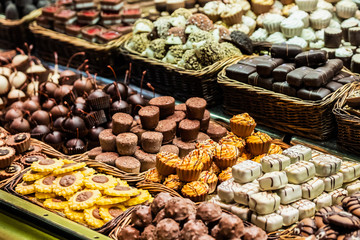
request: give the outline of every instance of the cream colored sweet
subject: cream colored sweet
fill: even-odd
[[[291,163],[293,163],[304,160],[305,161],[307,161],[311,159],[312,157],[312,149],[302,145],[296,145],[284,150],[282,154],[289,157],[291,161]]]
[[[214,1],[206,3],[204,7],[203,8],[204,13],[207,15],[220,15],[226,8],[225,4],[219,1]]]
[[[289,204],[296,201],[300,200],[302,197],[302,192],[301,187],[300,185],[288,184],[283,188],[276,191],[276,192],[279,196],[281,200],[281,204]]]
[[[310,162],[312,162],[315,166],[316,172],[316,176],[326,177],[336,173],[339,172],[341,166],[342,160],[334,156],[326,154],[322,154],[311,159]]]
[[[173,27],[179,27],[184,28],[186,25],[186,18],[184,16],[180,15],[176,17],[171,17],[169,20],[169,21]]]
[[[315,31],[311,28],[305,28],[307,29],[303,29],[301,34],[301,38],[309,42],[315,41],[316,39]]]
[[[281,228],[283,225],[283,218],[281,215],[274,213],[273,213],[266,215],[259,215],[255,213],[254,212],[251,216],[251,222],[257,226],[268,232],[272,232],[277,230]]]
[[[329,26],[332,15],[329,11],[321,9],[319,9],[311,13],[310,18],[310,23],[312,28],[317,29],[321,29],[325,28]]]
[[[286,38],[284,36],[281,32],[277,32],[275,33],[274,33],[270,35],[266,38],[266,41],[274,44],[278,44],[286,42]]]
[[[306,199],[302,199],[290,205],[293,207],[299,210],[299,220],[301,220],[305,218],[310,218],[314,216],[316,207],[315,203]]]
[[[259,184],[257,183],[252,182],[241,185],[233,185],[234,199],[235,202],[248,206],[249,204],[249,200],[251,195],[256,193],[260,192]]]
[[[213,203],[219,206],[223,209],[229,211],[231,211],[231,206],[232,208],[233,204],[229,204],[225,202],[222,201],[218,195],[216,195],[212,197],[207,201]]]
[[[331,3],[324,0],[319,0],[317,4],[317,9],[329,10],[328,11],[330,12],[334,12],[335,8],[334,7]]]
[[[287,175],[289,183],[298,184],[304,183],[305,182],[311,179],[315,176],[315,166],[313,163],[306,161],[301,161],[293,164],[286,168],[285,167],[285,171]]]
[[[318,0],[295,0],[295,3],[298,5],[299,9],[307,12],[310,12],[315,10],[318,2]]]
[[[325,189],[323,189],[327,192],[330,192],[335,190],[339,188],[343,185],[343,174],[339,172],[339,173],[334,174],[330,176],[322,178],[322,181],[323,179],[325,185]]]
[[[233,188],[232,188],[235,183],[233,178],[228,180],[223,182],[217,187],[217,193],[221,200],[225,202],[225,203],[229,203],[234,202],[234,193]]]
[[[272,154],[261,158],[260,162],[262,167],[263,172],[281,171],[285,169],[286,167],[290,165],[290,158],[284,155],[278,154]]]
[[[320,40],[319,40],[315,42],[310,42],[309,45],[310,48],[313,49],[320,49],[324,47],[325,45],[324,41]]]
[[[266,192],[258,192],[260,193],[255,193],[250,196],[249,203],[249,208],[259,214],[266,215],[264,214],[269,214],[274,212],[279,209],[280,203],[280,198],[276,193]]]
[[[329,194],[332,198],[332,201],[333,205],[341,205],[342,200],[347,196],[348,196],[348,191],[342,188],[338,188],[340,189],[337,189],[329,193]]]
[[[261,177],[258,179],[260,187],[260,189],[264,191],[281,189],[281,188],[285,187],[288,182],[288,179],[285,171],[277,171],[273,172],[270,172],[265,174]]]
[[[268,36],[268,32],[266,30],[262,28],[258,28],[250,37],[251,40],[255,42],[259,42],[264,41],[266,40]]]
[[[317,211],[324,207],[328,207],[333,205],[332,202],[332,196],[330,194],[324,192],[316,198],[312,200],[316,205],[316,211]]]
[[[315,177],[315,178],[301,185],[302,193],[302,198],[311,200],[317,197],[323,193],[325,188],[325,185],[323,180],[319,178]]]
[[[295,208],[290,205],[280,205],[279,209],[275,212],[284,218],[283,219],[283,226],[289,226],[297,222],[299,218],[299,210]]]
[[[280,26],[281,22],[285,19],[284,17],[278,14],[274,14],[270,13],[266,15],[263,21],[263,25],[266,30],[270,33],[272,33],[280,31]]]
[[[353,50],[352,52],[351,48],[341,47],[335,50],[335,57],[351,57],[353,54]]]
[[[297,10],[292,12],[291,12],[289,17],[287,18],[293,18],[300,19],[304,24],[304,28],[310,27],[309,26],[309,14],[306,12],[301,10]]]
[[[315,32],[315,34],[317,39],[320,40],[324,41],[324,30],[326,29],[322,29]]]
[[[336,13],[338,17],[345,19],[347,19],[354,16],[356,11],[358,8],[357,4],[352,1],[344,0],[342,0],[336,4]]]
[[[258,178],[262,173],[262,169],[261,164],[258,163],[250,160],[246,160],[232,167],[232,175],[235,180],[236,181],[240,183],[247,183],[252,181]]]
[[[304,23],[300,20],[296,18],[288,18],[284,20],[283,20],[280,25],[281,31],[284,35],[286,37],[290,38],[292,37],[301,35],[302,30],[304,27]]]
[[[133,34],[144,33],[149,33],[151,32],[153,28],[153,24],[150,20],[144,19],[139,19],[134,23],[133,30]]]
[[[230,212],[231,212],[237,216],[241,219],[245,221],[249,220],[248,219],[249,213],[250,213],[250,209],[247,207],[243,206],[239,204],[233,204],[235,205],[231,205]]]
[[[355,180],[355,181],[343,184],[343,186],[342,187],[347,190],[349,195],[351,195],[356,192],[360,191],[360,180]]]
[[[247,26],[249,26],[247,27],[251,30],[249,31],[252,32],[255,30],[256,26],[256,21],[250,17],[246,16],[242,16],[242,23]]]
[[[340,172],[343,173],[344,179],[344,183],[352,182],[360,177],[360,164],[355,162],[343,161],[340,168]]]
[[[305,49],[308,45],[307,41],[301,37],[295,36],[293,37],[288,40],[287,41],[286,43],[288,44],[300,46],[303,49]]]

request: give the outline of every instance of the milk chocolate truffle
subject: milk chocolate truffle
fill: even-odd
[[[191,212],[191,207],[185,200],[185,199],[178,197],[173,197],[165,203],[165,211],[166,217],[168,217],[173,219],[176,221],[182,221],[188,218]]]
[[[153,223],[156,225],[162,220],[166,218],[165,213],[165,209],[163,209],[158,212],[153,220]]]
[[[156,106],[148,106],[141,108],[138,113],[140,117],[142,127],[144,128],[142,129],[150,130],[154,129],[158,125],[160,116],[160,111],[158,107]]]
[[[267,239],[267,235],[265,231],[258,227],[254,225],[249,226],[251,227],[245,227],[244,231],[244,235],[243,235],[242,239],[247,240],[260,240]]]
[[[140,238],[140,231],[133,227],[129,225],[128,225],[120,231],[119,232],[117,236],[118,239],[121,240],[139,240]]]
[[[210,121],[210,113],[207,109],[206,111],[205,109],[203,117],[200,122],[200,131],[205,132],[208,130]]]
[[[202,235],[208,234],[208,229],[205,225],[201,220],[191,220],[186,223],[185,223],[183,228],[181,231],[181,235],[183,240],[189,240],[198,239],[196,238]]]
[[[117,150],[120,155],[130,156],[134,154],[137,148],[138,140],[138,136],[132,133],[120,133],[116,138],[116,144]]]
[[[111,129],[105,129],[99,134],[99,138],[100,144],[102,148],[103,151],[107,152],[115,152],[116,150],[116,137]]]
[[[180,138],[176,138],[173,140],[173,144],[179,148],[179,157],[182,158],[184,157],[193,150],[195,149],[195,143],[193,142],[183,142]]]
[[[166,192],[161,192],[156,196],[151,204],[151,210],[154,215],[164,208],[167,202],[172,198],[170,194]]]
[[[227,134],[227,132],[226,128],[223,127],[218,124],[214,123],[211,122],[207,131],[207,136],[208,134],[210,138],[217,142],[223,137]]]
[[[133,118],[131,115],[124,113],[117,113],[112,116],[112,122],[113,126],[112,127],[113,133],[117,135],[124,132],[128,132],[130,129],[133,122]]]
[[[155,131],[162,133],[163,137],[163,142],[161,143],[165,144],[169,143],[174,139],[176,132],[176,122],[172,120],[161,120],[158,125],[155,129]]]
[[[129,156],[121,156],[123,157],[118,157],[115,161],[115,166],[121,170],[130,173],[139,173],[140,171],[140,163],[136,158]]]
[[[209,202],[204,202],[200,204],[197,209],[197,217],[205,222],[213,222],[219,220],[222,216],[222,211],[220,207],[220,206],[217,205]]]
[[[191,97],[193,98],[190,98],[186,101],[187,117],[190,119],[202,120],[207,103],[205,99],[196,97]]]
[[[200,128],[200,122],[197,120],[193,120],[185,119],[181,121],[179,125],[179,129],[181,140],[185,142],[190,142],[195,141],[199,132]]]
[[[148,225],[141,234],[141,238],[139,239],[144,240],[155,240],[157,239],[156,234],[156,227],[153,225]]]
[[[156,163],[156,154],[147,153],[140,149],[137,149],[134,156],[139,160],[141,164],[141,168],[140,171],[143,172],[155,167]]]
[[[166,145],[164,145],[161,147],[159,152],[166,152],[173,153],[177,155],[179,155],[179,148],[177,146],[170,144]]]
[[[100,155],[102,152],[103,154],[102,149],[101,147],[96,147],[94,148],[89,151],[88,152],[88,156],[90,159],[94,159],[99,155]]]
[[[160,240],[175,240],[179,239],[180,233],[180,229],[179,224],[172,219],[168,218],[166,218],[162,220],[157,224],[156,229],[157,239]]]
[[[175,110],[175,100],[173,97],[169,96],[163,96],[155,98],[154,98],[149,101],[149,103],[150,105],[159,107],[160,111],[160,119],[163,119],[173,114]]]
[[[37,125],[37,126],[33,128],[30,132],[32,138],[37,138],[35,139],[41,140],[43,136],[44,136],[50,132],[50,130],[48,126],[42,125]]]
[[[119,156],[120,155],[114,152],[104,152],[99,154],[95,157],[96,162],[97,161],[100,162],[113,166],[115,166],[115,162],[116,160]],[[90,151],[89,153],[89,158],[90,156]]]
[[[144,228],[152,223],[152,219],[151,208],[148,206],[138,206],[135,211],[134,210],[131,216],[132,223],[137,227]]]
[[[158,153],[162,144],[163,138],[163,134],[159,132],[155,132],[150,131],[143,133],[141,137],[141,145],[144,151],[150,153]]]
[[[223,213],[218,225],[217,225],[219,229],[215,237],[217,239],[222,237],[223,239],[227,239],[240,238],[244,233],[244,225],[241,219],[237,216],[224,213]]]

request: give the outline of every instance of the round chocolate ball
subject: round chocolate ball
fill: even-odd
[[[30,112],[31,113],[35,112],[37,110],[41,109],[41,108],[40,104],[36,101],[28,99],[24,102],[23,109]]]
[[[48,125],[50,123],[50,119],[49,114],[47,111],[41,110],[36,110],[31,116],[31,121],[35,123],[37,125]]]
[[[23,114],[21,110],[20,109],[10,108],[6,113],[4,119],[7,122],[9,122],[15,119],[23,116]]]
[[[26,132],[30,132],[30,125],[28,121],[22,117],[20,117],[13,120],[10,125],[10,131],[15,134],[16,133]]]
[[[56,104],[56,103],[55,99],[51,98],[52,99],[47,99],[42,105],[42,109],[46,111],[50,111]]]
[[[83,77],[76,80],[73,85],[76,90],[78,94],[82,95],[84,92],[89,93],[94,89],[94,87],[93,80],[90,78],[85,78]]]
[[[30,133],[32,138],[37,138],[35,139],[41,140],[42,136],[43,136],[49,133],[50,131],[49,127],[45,125],[38,125],[32,129]]]
[[[62,142],[64,138],[63,139],[63,134],[61,132],[57,131],[52,131],[54,132],[51,132],[45,135],[44,140],[46,142],[52,144],[57,144]]]
[[[119,82],[117,83],[113,82],[115,83],[108,84],[104,89],[105,92],[110,95],[110,96],[113,100],[117,100],[119,99],[117,90],[115,86],[117,86],[118,89],[121,96],[121,99],[126,100],[128,96],[128,87],[124,84]]]
[[[39,89],[40,96],[41,95],[47,95],[44,97],[49,98],[53,98],[56,90],[58,87],[58,85],[52,82],[50,82],[46,81],[46,82],[40,84]]]
[[[69,85],[63,85],[59,87],[55,90],[54,97],[57,101],[58,102],[60,103],[63,99],[63,97],[72,91],[73,86]]]
[[[60,117],[64,117],[68,114],[69,110],[68,108],[63,105],[57,105],[53,107],[50,111],[50,112],[52,115],[53,120],[54,120]]]
[[[89,130],[88,135],[88,139],[91,141],[98,142],[99,140],[99,134],[105,129],[102,127],[94,127],[90,129]]]

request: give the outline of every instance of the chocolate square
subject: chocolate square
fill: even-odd
[[[250,84],[256,86],[257,86],[270,90],[272,90],[272,87],[274,80],[272,77],[268,78],[261,77],[257,72],[253,72],[248,78],[249,85]]]
[[[360,78],[356,76],[350,76],[348,77],[347,77],[337,80],[337,82],[345,85],[346,84],[351,83],[355,81],[360,81]]]
[[[256,68],[255,67],[239,64],[235,64],[226,68],[226,76],[231,79],[239,81],[239,82],[248,83],[248,76],[256,71]]]
[[[272,73],[273,69],[280,65],[284,63],[284,60],[279,58],[270,58],[272,59],[265,60],[257,64],[256,69],[257,73],[261,76],[266,77],[270,77]]]
[[[331,93],[331,92],[329,89],[325,88],[321,88],[309,90],[309,89],[302,88],[297,92],[297,96],[302,99],[307,100],[312,100],[314,101],[321,100]]]
[[[300,46],[289,44],[283,43],[285,44],[275,44],[271,47],[270,51],[273,58],[280,58],[288,60],[292,60],[296,57],[295,56],[302,52],[302,48]]]
[[[295,70],[295,64],[293,63],[286,63],[277,67],[273,70],[272,75],[274,79],[275,82],[282,82],[286,81],[286,75],[290,72],[294,70]]]
[[[310,72],[314,70],[313,69],[309,67],[304,66],[296,69],[288,73],[286,77],[286,81],[288,82],[290,86],[298,88],[303,86],[303,77]]]
[[[350,74],[344,71],[341,71],[341,72],[334,76],[333,80],[332,78],[333,81],[337,81],[344,78],[351,76]]]
[[[327,56],[327,52],[323,50],[311,50],[309,51],[303,52],[299,54],[295,57],[295,62],[298,67],[302,66],[315,67],[323,65],[328,60]]]

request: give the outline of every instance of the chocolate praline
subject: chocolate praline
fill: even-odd
[[[89,78],[85,78],[83,77],[76,80],[73,85],[78,94],[82,95],[84,92],[89,93],[94,89],[93,79]]]
[[[50,98],[52,99],[47,99],[42,105],[42,109],[46,111],[50,111],[56,104],[56,103],[55,99],[54,99]]]
[[[53,98],[56,90],[58,87],[55,83],[51,82],[43,82],[45,83],[41,83],[39,87],[39,91],[40,95],[46,95],[46,98]]]
[[[185,223],[183,228],[181,232],[182,239],[185,240],[192,240],[202,235],[208,234],[208,229],[205,225],[201,220],[191,220],[186,223]]]
[[[88,134],[87,136],[90,141],[99,141],[99,134],[105,129],[102,127],[94,127],[90,129],[89,130]]]
[[[23,132],[30,132],[30,125],[28,121],[22,117],[20,117],[13,120],[10,125],[10,130],[13,134]]]
[[[42,110],[38,110],[34,112],[33,112],[31,116],[31,121],[35,123],[37,125],[48,125],[50,123],[50,119],[49,114],[47,111]]]
[[[152,223],[152,217],[151,210],[149,206],[139,206],[132,214],[131,219],[133,224],[137,227],[144,228]]]
[[[60,117],[64,117],[68,114],[69,110],[68,108],[63,105],[56,105],[58,106],[54,106],[50,111],[50,112],[52,115],[53,120],[54,120]]]
[[[141,235],[141,239],[144,240],[155,240],[157,239],[156,234],[156,227],[153,225],[148,225],[144,230]]]
[[[140,238],[140,231],[133,227],[129,225],[125,227],[118,233],[117,238],[120,240],[139,240]]]
[[[175,240],[179,239],[180,233],[180,227],[178,223],[172,219],[170,218],[165,218],[158,223],[156,227],[156,231],[157,239],[160,240]]]
[[[87,133],[87,130],[85,122],[81,117],[77,116],[70,116],[66,118],[65,118],[63,122],[62,123],[62,129],[63,131],[73,135],[75,135],[79,134],[80,137],[84,137]]]
[[[29,111],[31,113],[35,112],[37,110],[41,109],[41,107],[37,101],[31,100],[27,100],[24,102],[23,109]]]
[[[127,100],[128,103],[132,105],[132,113],[136,115],[139,110],[139,107],[137,106],[146,106],[147,104],[146,100],[139,94],[134,94],[130,96],[129,96]]]
[[[178,197],[174,197],[172,198],[166,202],[165,207],[165,211],[166,217],[172,218],[173,219],[177,221],[181,221],[186,219],[189,217],[190,211],[189,207],[187,203],[184,199]]]
[[[52,132],[51,132],[46,135],[45,134],[44,140],[45,142],[53,144],[57,144],[62,142],[63,140],[63,133],[62,133],[58,131],[54,131]]]
[[[127,99],[128,95],[128,87],[124,84],[119,82],[115,83],[116,82],[109,84],[105,86],[104,91],[108,94],[110,95],[113,100],[117,100],[119,99],[117,91],[115,85],[116,85],[118,89],[121,96],[121,99]]]
[[[74,103],[76,104],[72,105],[70,109],[73,114],[77,116],[85,116],[88,111],[89,113],[89,109],[87,105],[88,104],[80,103]]]
[[[155,214],[159,212],[159,211],[165,207],[166,202],[167,202],[172,198],[170,194],[165,192],[161,192],[163,193],[160,193],[156,196],[151,204],[151,210],[153,214]]]
[[[12,108],[8,110],[5,114],[4,120],[7,122],[9,122],[15,119],[23,116],[23,114],[21,110]]]
[[[197,209],[197,217],[205,222],[211,222],[219,220],[221,218],[222,212],[221,208],[217,205],[209,202],[204,202],[199,205]]]
[[[44,125],[38,125],[32,129],[30,133],[32,138],[37,138],[35,139],[41,140],[41,138],[45,135],[50,132],[50,130],[48,126]]]
[[[130,113],[130,107],[128,103],[126,101],[122,100],[118,100],[113,102],[112,103],[110,108],[110,112],[112,115],[118,112]]]
[[[73,87],[70,85],[62,85],[56,89],[54,94],[54,98],[60,103],[63,99],[63,97],[67,94],[71,92]]]
[[[10,108],[15,108],[21,110],[23,109],[24,103],[23,101],[17,101],[13,103],[10,105]]]

